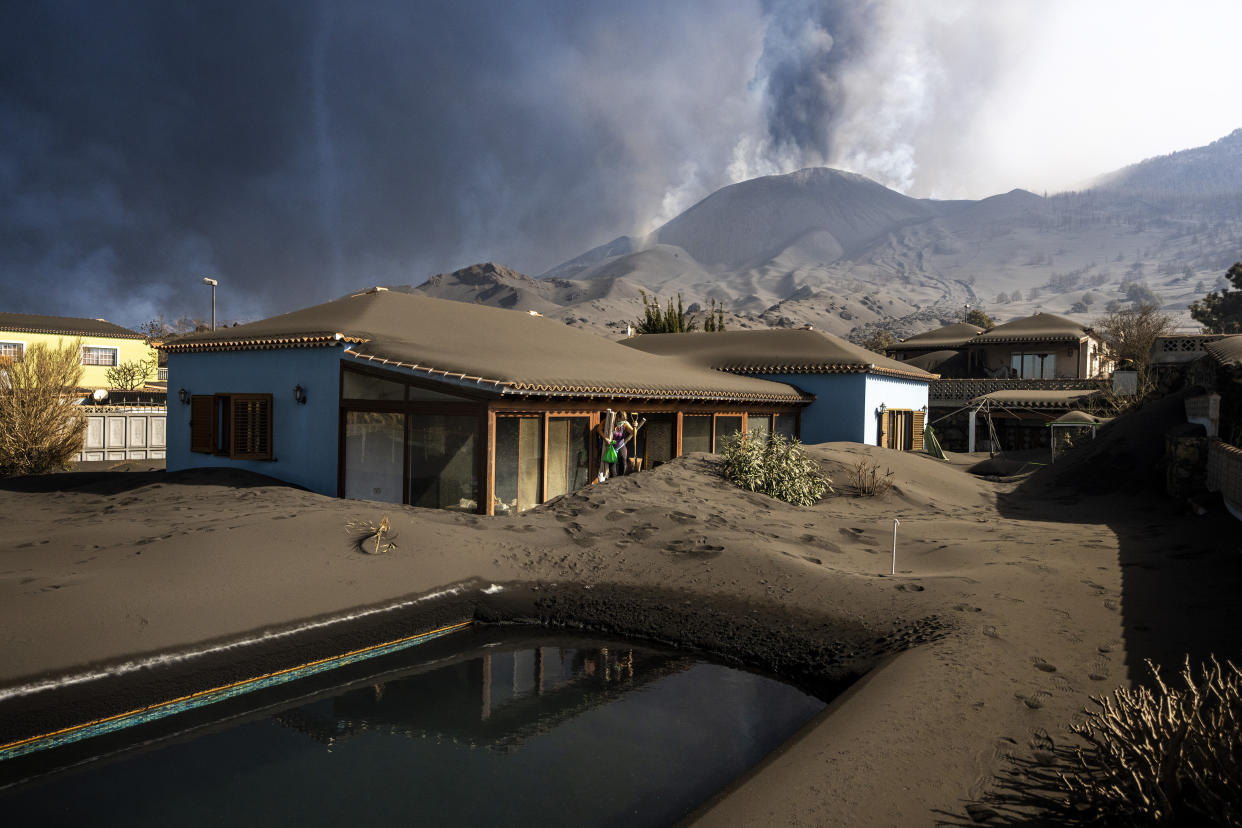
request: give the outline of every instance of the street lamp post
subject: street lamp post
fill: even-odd
[[[203,276],[202,283],[211,287],[211,330],[216,330],[216,287],[219,281]]]

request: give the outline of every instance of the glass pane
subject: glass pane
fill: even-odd
[[[675,421],[671,419],[656,419],[652,418],[643,428],[640,433],[644,440],[644,469],[650,469],[673,458]]]
[[[782,436],[791,441],[796,437],[796,419],[794,415],[785,414],[775,416],[775,431]]]
[[[539,502],[542,471],[542,417],[505,417],[497,419],[496,428],[495,495],[495,514],[505,514],[530,508]]]
[[[1042,359],[1042,368],[1041,379],[1054,379],[1056,376],[1055,364],[1056,366],[1056,354],[1049,354],[1041,355]]]
[[[389,400],[405,400],[405,387],[404,383],[382,379],[371,375],[349,371],[344,371],[342,379],[342,397],[348,399]]]
[[[581,488],[588,481],[589,443],[589,419],[585,417],[553,417],[549,419],[548,446],[548,472],[547,495],[549,499]]]
[[[721,450],[722,442],[727,437],[740,433],[742,429],[742,416],[716,416],[715,421],[716,433],[715,437],[714,450],[717,453]]]
[[[1023,355],[1018,353],[1011,354],[1011,376],[1019,377],[1024,376],[1023,371]]]
[[[683,454],[695,452],[711,452],[712,448],[711,435],[712,419],[710,415],[683,416],[682,445]]]
[[[408,389],[408,399],[412,401],[432,401],[455,402],[463,402],[468,401],[467,398],[420,387],[412,384]]]
[[[403,453],[404,443],[404,415],[399,413],[351,412],[346,413],[345,497],[397,503],[402,502]]]
[[[763,414],[748,414],[747,419],[747,429],[750,434],[765,439],[770,432],[771,428],[771,415]]]
[[[475,416],[415,414],[411,416],[410,445],[410,503],[416,506],[470,512],[477,511],[478,486],[476,444],[478,421]]]

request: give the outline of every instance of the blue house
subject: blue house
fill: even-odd
[[[937,375],[872,352],[826,333],[807,329],[768,329],[681,334],[643,334],[622,341],[624,345],[646,353],[679,358],[716,371],[785,383],[815,398],[801,416],[801,439],[807,443],[847,441],[884,446],[899,450],[922,450],[929,384]]]
[[[690,451],[714,451],[725,436],[749,430],[802,434],[802,414],[813,397],[785,382],[713,371],[689,361],[648,354],[535,315],[378,289],[241,326],[194,334],[163,345],[168,357],[167,469],[213,466],[248,469],[325,494],[490,514],[515,513],[594,481],[601,466],[599,430],[608,410],[624,410],[645,421],[629,454],[649,468]],[[870,393],[862,375],[859,394]],[[831,432],[815,425],[814,435]]]

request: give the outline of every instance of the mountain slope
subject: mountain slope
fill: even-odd
[[[623,235],[558,265],[536,279],[490,263],[435,277],[414,290],[442,297],[539,312],[613,336],[642,315],[641,291],[666,299],[679,293],[694,311],[714,300],[725,307],[729,328],[811,325],[837,334],[854,335],[882,326],[904,335],[960,319],[964,304],[983,307],[999,321],[1043,311],[1064,314],[1089,323],[1112,303],[1128,301],[1138,284],[1156,295],[1165,308],[1189,322],[1185,306],[1217,285],[1224,271],[1242,255],[1242,129],[1210,145],[1144,161],[1108,175],[1092,190],[1041,197],[1021,189],[979,200],[941,201],[912,199],[856,174],[821,168],[741,182],[714,192],[643,239]]]

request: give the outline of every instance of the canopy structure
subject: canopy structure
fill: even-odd
[[[1051,453],[1051,459],[1055,461],[1057,450],[1057,429],[1065,430],[1070,429],[1089,429],[1093,440],[1099,427],[1108,423],[1112,418],[1103,417],[1080,410],[1074,410],[1061,415],[1046,425],[1052,430],[1050,443]]]
[[[1084,417],[1103,421],[1081,409],[1091,398],[1100,394],[1097,389],[1032,390],[1023,389],[993,391],[973,398],[968,406],[970,413],[968,437],[968,451],[975,452],[976,418],[981,411],[985,414],[989,437],[994,446],[998,440],[992,421],[993,412],[1001,412],[1017,419],[1045,418],[1051,423],[1066,417]],[[1065,421],[1065,427],[1082,427],[1091,423]],[[1056,416],[1057,411],[1064,412]]]

